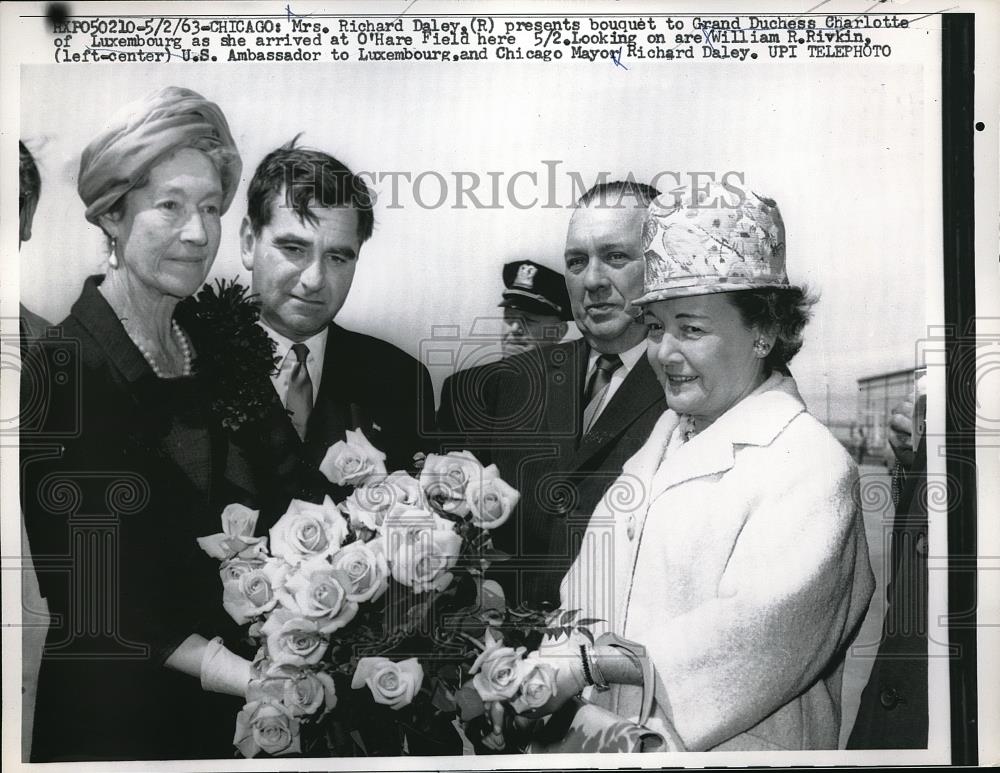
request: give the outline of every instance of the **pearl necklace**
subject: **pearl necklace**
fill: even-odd
[[[171,319],[171,324],[172,332],[182,351],[183,365],[180,376],[186,377],[191,375],[191,365],[192,361],[190,341],[175,319]],[[162,379],[170,377],[164,374],[159,367],[154,357],[140,342],[130,335],[133,341],[156,376]]]

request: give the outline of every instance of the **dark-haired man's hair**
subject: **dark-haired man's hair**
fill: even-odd
[[[296,147],[298,135],[289,142],[268,154],[257,167],[248,189],[248,215],[254,235],[259,235],[264,227],[270,223],[275,206],[285,206],[291,208],[303,223],[317,224],[318,220],[310,207],[354,207],[358,213],[358,236],[362,245],[372,234],[374,225],[373,196],[363,180],[337,159],[321,151],[304,147]]]
[[[646,208],[661,192],[652,186],[629,179],[596,184],[584,193],[577,201],[577,206],[582,207],[597,203],[600,207],[622,208],[628,205],[622,202],[629,198],[635,200],[630,206],[641,208]]]
[[[19,210],[23,209],[26,201],[30,199],[39,199],[41,190],[41,178],[34,158],[23,142],[19,140]]]

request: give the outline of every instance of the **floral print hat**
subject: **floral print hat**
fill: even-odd
[[[713,183],[680,196],[662,194],[650,204],[643,230],[643,244],[645,264],[644,294],[632,303],[639,305],[679,297],[764,288],[790,289],[785,267],[785,229],[776,201],[758,194]]]

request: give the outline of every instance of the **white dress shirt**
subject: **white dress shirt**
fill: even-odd
[[[291,348],[295,342],[278,333],[262,322],[258,322],[276,344],[276,356],[280,359],[278,372],[271,375],[271,381],[283,405],[285,405],[291,373],[298,360]],[[324,327],[322,331],[303,342],[309,349],[306,364],[312,385],[313,405],[319,392],[328,333],[328,328]]]
[[[599,416],[610,402],[614,395],[631,371],[646,354],[647,348],[646,340],[644,337],[640,342],[631,348],[617,354],[622,362],[622,366],[618,368],[612,373],[611,378],[604,392],[600,402],[595,410],[589,426],[584,428],[585,433],[596,423]],[[586,378],[584,383],[588,385],[596,370],[597,361],[601,353],[591,347]]]

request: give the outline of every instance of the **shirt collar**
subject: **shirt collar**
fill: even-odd
[[[264,329],[276,345],[275,355],[279,358],[279,368],[281,367],[295,342],[279,333],[269,326],[262,320],[258,320],[258,324]],[[329,331],[329,327],[324,327],[321,331],[303,342],[308,347],[310,355],[314,357],[317,363],[323,363]]]
[[[646,353],[647,348],[646,343],[645,338],[632,347],[618,354],[625,369],[626,374],[632,370]],[[593,370],[600,353],[591,347],[588,363],[588,372]]]

